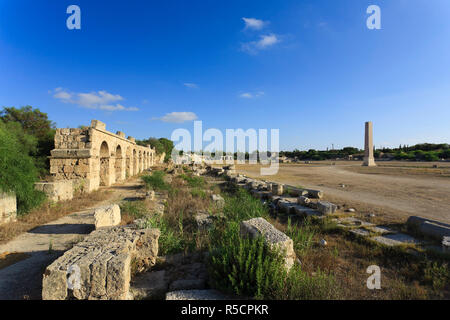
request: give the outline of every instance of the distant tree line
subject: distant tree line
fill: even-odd
[[[174,143],[170,140],[165,138],[161,138],[157,139],[158,138],[150,137],[152,138],[141,140],[136,140],[137,145],[145,146],[149,145],[153,148],[155,148],[156,153],[159,154],[165,153],[165,161],[167,161],[170,159],[172,151],[174,147]]]

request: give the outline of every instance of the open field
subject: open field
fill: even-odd
[[[271,176],[260,176],[260,165],[237,165],[237,172],[256,178],[310,188],[315,188],[323,190],[327,198],[347,207],[355,207],[359,212],[376,213],[388,220],[401,221],[412,215],[417,215],[450,223],[450,162],[427,163],[394,161],[390,162],[379,162],[377,167],[362,167],[359,161],[319,161],[308,164],[281,164],[277,175]],[[438,168],[432,168],[435,164]]]

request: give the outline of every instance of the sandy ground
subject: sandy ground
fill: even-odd
[[[0,246],[0,256],[6,256],[18,262],[2,268],[0,266],[0,300],[15,299],[41,299],[42,283],[42,275],[46,267],[73,245],[81,240],[94,229],[93,209],[99,206],[117,202],[123,199],[134,197],[136,196],[136,191],[141,184],[136,178],[121,185],[109,187],[107,190],[112,190],[111,195],[107,200],[97,203],[95,206],[88,209],[70,214],[52,222],[37,227],[27,232]]]
[[[334,166],[329,162],[317,162],[310,164],[280,164],[279,174],[272,176],[260,176],[259,172],[260,166],[256,165],[237,165],[237,171],[252,177],[259,178],[269,181],[281,182],[292,185],[324,190],[326,196],[330,196],[336,201],[362,204],[367,211],[372,208],[385,213],[389,216],[403,220],[412,215],[416,215],[445,222],[450,223],[450,163],[439,163],[437,168],[432,168],[433,164],[428,163],[402,162],[382,163],[376,168],[361,167],[361,162],[337,161]]]

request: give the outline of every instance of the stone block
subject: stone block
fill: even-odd
[[[273,249],[281,250],[279,251],[283,254],[285,258],[285,265],[288,270],[293,266],[296,259],[296,256],[293,247],[293,241],[286,235],[282,232],[278,230],[271,224],[262,218],[254,218],[249,220],[241,222],[240,227],[240,232],[241,236],[246,236],[252,239],[261,236],[264,238],[265,243]]]
[[[95,209],[94,213],[95,227],[96,229],[104,227],[110,227],[119,225],[121,221],[121,218],[120,207],[116,204],[113,205],[103,206]]]
[[[337,209],[337,205],[334,204],[329,202],[323,201],[319,201],[317,204],[317,210],[323,214],[326,215],[332,214],[336,213]]]
[[[219,195],[213,194],[211,197],[213,202],[216,207],[216,208],[221,209],[225,206],[225,201],[223,197]]]
[[[17,203],[16,196],[13,194],[4,193],[0,192],[0,225],[3,224],[16,221],[17,217]]]
[[[138,267],[145,265],[150,266],[155,264],[158,250],[158,240],[160,233],[158,229],[150,229],[140,230],[127,227],[111,227],[94,231],[81,242],[77,243],[73,248],[67,251],[50,265],[46,269],[43,276],[43,282],[42,296],[44,300],[86,299],[127,300],[130,287],[131,263]],[[76,286],[71,288],[68,283],[70,268],[76,270]]]
[[[283,195],[284,191],[284,185],[282,184],[276,183],[272,183],[272,191],[273,195],[277,195],[279,196]]]
[[[98,120],[92,120],[91,123],[91,128],[93,128],[101,130],[106,131],[106,124]]]

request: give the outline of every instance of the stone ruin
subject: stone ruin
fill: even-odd
[[[0,225],[10,222],[14,222],[16,220],[17,214],[17,207],[16,196],[13,194],[8,194],[0,192]]]
[[[115,134],[106,130],[106,124],[92,119],[90,127],[82,128],[66,128],[56,129],[55,140],[55,149],[51,151],[50,166],[51,181],[36,184],[37,189],[45,192],[51,200],[57,201],[71,199],[74,191],[89,192],[96,190],[101,186],[109,186],[141,172],[157,163],[161,160],[150,146],[138,146],[133,137],[125,138],[125,134],[119,131]]]

